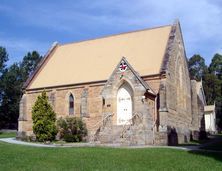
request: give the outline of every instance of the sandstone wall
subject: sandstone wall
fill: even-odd
[[[159,130],[163,135],[160,135],[160,137],[164,137],[164,132],[168,134],[168,142],[164,143],[170,143],[175,144],[184,142],[189,141],[190,137],[191,123],[192,119],[191,102],[191,90],[190,79],[187,65],[187,61],[184,50],[182,36],[180,30],[179,25],[175,25],[171,32],[169,46],[167,50],[168,59],[165,65],[163,76],[160,82],[160,89],[159,93],[160,109],[159,107],[160,123]],[[163,141],[158,139],[157,135],[157,141]]]
[[[103,89],[103,84],[88,84],[90,85],[57,88],[46,90],[49,101],[57,115],[56,118],[69,116],[69,95],[72,93],[74,97],[74,112],[73,116],[82,117],[86,123],[89,129],[95,125],[95,124],[101,120],[102,100],[100,94],[102,87]],[[32,108],[36,100],[38,95],[40,95],[42,90],[38,91],[27,91],[23,96],[20,103],[19,131],[17,132],[25,132],[29,137],[32,133]]]

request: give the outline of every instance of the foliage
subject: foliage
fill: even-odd
[[[51,106],[48,102],[48,98],[45,91],[40,95],[39,95],[32,109],[33,130],[33,131],[36,136],[36,139],[39,141],[43,142],[44,141],[50,141],[54,140],[57,133],[57,131],[55,123],[56,119],[56,115]]]
[[[217,53],[218,54],[215,54],[209,67],[210,74],[211,73],[212,73],[216,75],[221,81],[222,79],[222,55],[221,55]]]
[[[217,124],[220,128],[222,131],[222,55],[218,54],[215,54],[209,67],[209,71],[216,79],[217,80],[212,83],[216,84],[213,86],[214,92],[213,97],[215,97],[214,100],[216,102],[216,106],[217,120]]]
[[[207,71],[207,65],[206,67],[204,58],[199,55],[195,55],[197,54],[194,55],[190,58],[188,62],[190,76],[192,80],[193,79],[200,81],[203,76]]]
[[[20,63],[15,63],[10,66],[6,68],[5,69],[6,64],[5,63],[8,59],[8,55],[5,48],[0,47],[0,129],[3,128],[10,128],[14,129],[17,128],[17,121],[19,114],[19,102],[22,95],[22,87],[24,83],[28,77],[34,70],[41,59],[42,57],[36,51],[30,52],[24,57],[22,62]]]
[[[15,126],[13,126],[13,123],[17,123],[17,121],[19,113],[19,104],[21,93],[22,84],[21,86],[22,79],[21,81],[21,75],[19,65],[15,63],[8,68],[7,68],[5,73],[2,76],[2,84],[1,82],[3,92],[2,97],[1,105],[0,108],[0,112],[2,115],[2,120],[5,121],[5,124],[3,124],[9,128],[15,128]]]
[[[58,122],[57,120],[57,124],[59,129],[60,138],[61,138],[68,142],[78,142],[82,141],[85,136],[87,135],[87,131],[85,123],[83,122],[81,118],[75,117],[66,117],[65,119],[61,118],[59,118]]]
[[[8,54],[5,48],[4,47],[0,47],[0,77],[5,68],[6,64],[5,64],[8,60]]]
[[[23,80],[26,81],[31,73],[33,73],[38,64],[42,58],[37,51],[32,51],[34,52],[28,52],[26,56],[24,56],[23,60],[20,65],[20,67],[22,71],[23,75]]]
[[[204,88],[206,99],[208,104],[214,104],[215,100],[219,97],[221,96],[221,85],[220,81],[215,75],[211,73],[208,73],[203,76],[203,82]]]
[[[217,124],[222,130],[222,55],[218,54],[215,54],[208,68],[207,66],[206,66],[203,58],[199,55],[193,55],[189,60],[189,69],[191,78],[195,79],[198,81],[203,80],[203,85],[206,98],[207,104],[210,105],[216,104]]]
[[[5,68],[6,64],[4,63],[6,63],[8,59],[8,55],[6,50],[5,48],[0,46],[0,129],[3,128],[6,122],[4,116],[5,115],[3,111],[2,113],[2,108],[1,106],[4,93],[3,84],[2,78],[2,74],[5,72]]]

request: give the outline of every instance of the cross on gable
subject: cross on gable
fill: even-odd
[[[119,70],[122,72],[126,71],[127,67],[127,66],[126,62],[122,60],[119,66]]]

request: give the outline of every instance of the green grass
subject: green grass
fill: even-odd
[[[0,132],[0,138],[6,138],[15,137],[16,135],[16,133],[14,132]]]
[[[99,148],[97,147],[91,148],[41,148],[10,144],[0,142],[0,170],[6,171],[14,170],[18,171],[23,170],[43,171],[60,170],[66,171],[81,170],[99,170],[103,171],[110,170],[116,170],[120,171],[129,170],[137,171],[146,170],[209,170],[222,170],[222,153],[189,152],[180,150],[168,149],[153,149],[149,148],[143,149],[133,149],[111,148]]]

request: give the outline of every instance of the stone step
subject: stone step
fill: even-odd
[[[99,141],[102,143],[112,143],[113,141],[112,135],[108,134],[101,133],[99,136]]]
[[[121,144],[128,145],[130,144],[131,134],[131,129],[130,131],[131,126],[129,125],[113,125],[111,126],[106,126],[102,129],[100,131],[97,139],[102,143],[110,143]]]

